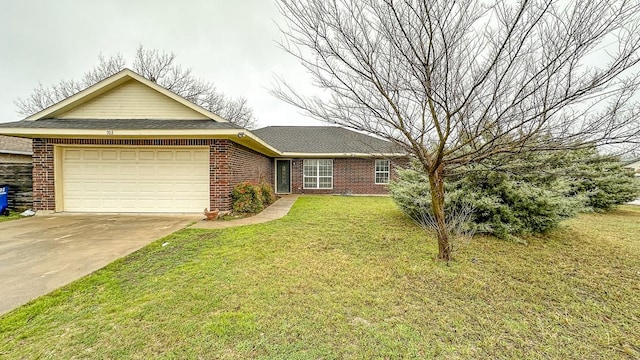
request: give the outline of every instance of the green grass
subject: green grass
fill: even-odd
[[[451,264],[434,261],[437,245],[402,215],[388,198],[334,197],[301,197],[286,218],[265,224],[214,231],[188,229],[179,231],[97,272],[0,318],[0,358],[106,358],[309,359],[480,358],[503,359],[585,359],[640,358],[640,207],[628,206],[609,214],[589,214],[564,223],[560,229],[544,236],[529,238],[527,246],[479,236],[460,250]]]
[[[7,216],[0,215],[0,222],[2,222],[14,220],[22,218],[22,216],[20,216],[20,213],[14,212],[13,211]]]

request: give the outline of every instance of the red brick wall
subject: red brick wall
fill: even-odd
[[[35,210],[55,210],[54,145],[64,145],[131,146],[181,146],[210,146],[210,209],[231,210],[231,190],[235,183],[247,180],[253,180],[255,176],[263,174],[268,179],[272,179],[272,171],[271,160],[267,157],[224,139],[42,139],[38,138],[33,140],[33,201]]]
[[[218,209],[224,211],[228,211],[232,209],[232,202],[231,193],[235,184],[246,181],[252,181],[257,182],[263,180],[273,184],[273,161],[268,157],[229,140],[218,140],[218,145],[212,146],[211,159],[211,209]]]
[[[243,146],[234,143],[232,155],[231,170],[234,184],[246,181],[260,182],[262,181],[267,182],[273,186],[274,184],[274,163],[273,159]]]
[[[292,193],[302,194],[389,194],[385,184],[375,184],[375,162],[376,158],[333,158],[333,189],[303,189],[303,159],[292,159]],[[390,168],[390,173],[392,180],[396,176],[394,168],[398,166],[403,166],[407,163],[406,159],[391,159]]]
[[[231,210],[232,200],[231,201],[232,179],[231,170],[230,172],[232,142],[229,140],[211,140],[210,149],[210,209],[218,209],[222,211],[227,211]]]
[[[36,210],[55,210],[54,160],[53,145],[48,142],[47,139],[33,139],[32,145],[33,149],[33,208]]]

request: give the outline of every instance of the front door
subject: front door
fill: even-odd
[[[276,193],[281,194],[291,193],[291,160],[276,160]]]

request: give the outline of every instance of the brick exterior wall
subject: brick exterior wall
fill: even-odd
[[[230,169],[231,159],[231,152],[232,142],[229,140],[213,140],[210,149],[210,209],[218,209],[222,211],[226,211],[231,210],[231,191],[233,186],[232,181],[232,177]]]
[[[54,151],[53,144],[49,143],[46,139],[39,139],[33,139],[32,147],[33,145],[33,208],[36,210],[55,210],[55,206]]]
[[[231,192],[234,184],[243,181],[256,179],[262,176],[272,184],[273,172],[272,159],[226,139],[46,139],[38,138],[33,140],[33,206],[35,210],[55,210],[55,180],[54,157],[54,145],[85,145],[108,146],[165,146],[170,147],[209,146],[210,160],[210,208],[225,211],[231,210]]]
[[[233,149],[231,167],[233,182],[235,184],[246,181],[260,182],[264,181],[274,186],[274,160],[264,155],[238,144],[233,143]]]
[[[292,192],[298,194],[388,194],[388,190],[386,184],[375,184],[375,162],[376,158],[333,158],[333,189],[303,189],[303,158],[292,159]],[[407,162],[406,158],[397,158],[390,161],[390,175],[393,180],[396,176],[394,168],[400,166],[406,166]]]
[[[268,182],[273,185],[273,160],[268,157],[229,140],[218,140],[218,144],[213,146],[210,154],[211,172],[210,176],[211,180],[211,209],[218,209],[222,211],[228,211],[232,209],[232,202],[231,193],[235,184],[246,181],[251,181],[258,182],[262,180]]]

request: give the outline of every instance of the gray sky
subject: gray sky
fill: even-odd
[[[19,97],[27,97],[38,84],[51,85],[63,79],[77,79],[97,63],[99,52],[107,57],[119,53],[130,63],[138,44],[148,48],[175,52],[179,65],[192,68],[194,75],[214,83],[220,91],[232,97],[244,96],[252,107],[259,126],[276,125],[317,125],[322,124],[301,114],[299,110],[271,96],[268,92],[275,74],[282,75],[295,86],[307,91],[312,89],[308,77],[300,65],[293,58],[277,47],[276,41],[281,37],[275,22],[281,21],[273,0],[185,0],[181,1],[159,0],[78,0],[34,1],[0,0],[0,123],[22,119],[16,112],[14,100]]]

